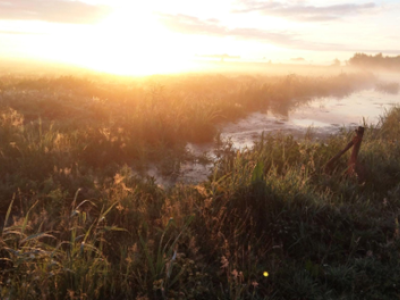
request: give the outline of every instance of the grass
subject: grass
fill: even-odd
[[[189,141],[209,140],[213,135],[206,130],[201,137],[202,122],[213,128],[223,120],[232,120],[254,109],[279,107],[293,101],[294,94],[304,97],[349,92],[361,83],[370,84],[369,77],[339,77],[314,79],[301,77],[231,79],[225,77],[178,79],[161,78],[170,84],[170,91],[150,89],[150,98],[145,84],[139,87],[124,85],[113,100],[111,85],[82,81],[71,78],[29,80],[14,78],[2,79],[0,181],[1,200],[0,295],[6,299],[393,299],[400,296],[399,223],[398,219],[400,162],[398,136],[400,129],[400,108],[395,108],[382,117],[380,127],[367,126],[360,155],[369,172],[365,184],[359,185],[356,180],[343,176],[346,166],[346,157],[340,160],[335,172],[329,176],[323,173],[324,164],[349,141],[353,133],[345,130],[323,142],[315,142],[307,138],[297,140],[285,135],[263,136],[253,149],[241,153],[228,148],[216,164],[208,180],[195,186],[179,184],[167,190],[158,185],[153,178],[143,178],[134,174],[131,167],[147,161],[163,161],[162,152],[184,160],[182,145]],[[232,83],[245,82],[232,92]],[[98,96],[100,89],[111,98]],[[280,94],[281,102],[273,101]],[[86,100],[89,106],[83,109]]]

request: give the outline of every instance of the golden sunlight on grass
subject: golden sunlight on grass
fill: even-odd
[[[368,171],[365,183],[360,185],[355,177],[343,176],[348,166],[345,158],[340,159],[329,175],[324,171],[327,163],[353,136],[353,127],[343,129],[318,141],[310,130],[299,139],[283,131],[261,135],[251,148],[235,149],[232,143],[222,141],[219,128],[228,122],[238,121],[255,112],[288,116],[293,107],[310,105],[314,99],[335,96],[345,96],[340,102],[349,101],[351,92],[373,88],[378,82],[380,89],[396,87],[381,82],[370,73],[340,73],[332,76],[270,75],[230,75],[212,74],[172,76],[154,76],[148,80],[99,75],[48,77],[34,75],[0,74],[0,299],[82,299],[105,300],[130,299],[154,300],[163,299],[340,299],[396,299],[399,294],[397,286],[400,281],[399,194],[400,154],[400,107],[394,108],[381,117],[380,126],[366,125],[360,156]],[[177,180],[187,164],[211,165],[206,179],[192,183]],[[189,145],[215,144],[216,159],[190,151]],[[147,171],[153,168],[176,182],[168,187]],[[372,297],[364,297],[364,291],[371,292]]]

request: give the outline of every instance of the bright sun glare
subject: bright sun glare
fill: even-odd
[[[157,73],[175,73],[185,71],[190,67],[189,58],[176,50],[181,48],[178,40],[161,25],[149,7],[146,7],[143,3],[139,4],[131,3],[116,7],[115,12],[101,23],[95,26],[93,41],[92,45],[88,48],[78,63],[87,67],[100,71],[118,74],[129,75],[147,75]]]

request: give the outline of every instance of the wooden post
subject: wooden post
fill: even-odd
[[[352,175],[356,174],[360,176],[357,171],[362,171],[362,167],[357,161],[358,152],[359,152],[364,132],[364,127],[360,126],[355,130],[356,134],[351,141],[347,144],[345,148],[339,152],[339,153],[329,160],[324,169],[325,174],[330,174],[333,170],[334,165],[342,155],[348,151],[352,146],[353,148],[352,153],[349,160],[347,174]]]
[[[363,137],[364,131],[364,127],[359,126],[356,131],[356,135],[353,139],[353,144],[354,144],[352,152],[350,158],[348,162],[348,169],[347,174],[351,176],[357,174],[357,169],[358,163],[357,158],[360,148]]]

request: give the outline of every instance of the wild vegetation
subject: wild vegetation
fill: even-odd
[[[223,121],[234,120],[253,110],[270,109],[285,114],[296,101],[306,101],[315,95],[344,95],[356,89],[375,84],[374,77],[368,74],[343,74],[333,77],[304,77],[293,75],[281,77],[259,77],[241,76],[237,78],[220,76],[155,77],[144,80],[129,81],[95,78],[91,81],[72,77],[46,78],[23,78],[4,76],[0,81],[1,142],[0,173],[2,180],[0,187],[0,211],[6,211],[13,194],[18,189],[29,198],[38,197],[45,181],[57,170],[96,177],[100,174],[114,175],[120,167],[126,164],[138,171],[145,169],[149,162],[156,162],[163,174],[178,172],[180,161],[192,158],[185,150],[185,142],[197,142],[212,141],[217,133],[217,125]],[[84,188],[88,197],[100,197],[93,193],[93,178],[84,181],[80,175],[75,180],[53,179],[71,198],[78,188]]]
[[[400,55],[396,56],[384,56],[380,53],[375,55],[369,55],[362,53],[356,53],[353,57],[349,59],[349,65],[357,67],[361,67],[371,69],[380,69],[394,71],[399,71],[400,65]]]
[[[312,96],[348,93],[360,87],[375,84],[371,75],[341,75],[328,78],[312,78],[292,76],[270,78],[206,76],[182,78],[154,78],[149,81],[133,82],[88,81],[70,77],[47,79],[3,77],[0,82],[1,125],[0,130],[0,214],[1,218],[0,259],[0,296],[6,299],[392,299],[400,296],[399,224],[398,220],[400,160],[400,108],[395,108],[383,117],[379,127],[367,126],[360,155],[369,172],[364,185],[345,176],[346,158],[341,159],[335,172],[329,176],[323,173],[324,164],[347,143],[353,133],[346,130],[321,142],[312,141],[310,132],[301,141],[285,135],[263,136],[251,151],[238,152],[228,147],[207,181],[194,185],[179,184],[169,189],[162,188],[152,177],[142,177],[133,172],[151,161],[158,161],[164,168],[171,169],[183,159],[190,159],[183,149],[187,141],[199,142],[212,140],[216,135],[219,122],[239,118],[251,110],[266,109],[288,110],[293,101],[305,101]]]

